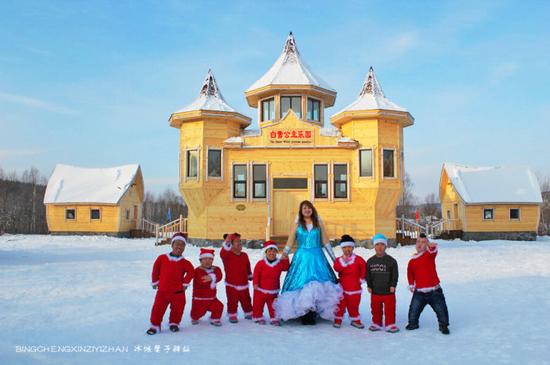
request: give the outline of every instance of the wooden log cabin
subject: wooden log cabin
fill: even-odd
[[[87,168],[57,164],[48,182],[44,198],[48,227],[51,234],[105,235],[125,237],[129,236],[130,231],[138,228],[142,217],[142,206],[144,195],[144,187],[142,173],[139,165],[135,164],[108,168]]]
[[[496,239],[519,240],[536,240],[542,197],[538,182],[534,173],[528,167],[479,167],[467,166],[454,163],[444,163],[441,173],[439,193],[444,224],[444,230],[462,238],[466,240],[487,240]]]
[[[244,93],[249,106],[257,109],[259,130],[249,130],[251,119],[232,108],[224,99],[212,72],[208,72],[197,99],[184,108],[171,114],[169,124],[180,131],[180,191],[189,208],[188,229],[190,240],[198,244],[209,244],[221,240],[224,233],[238,231],[244,239],[260,241],[273,238],[284,242],[297,215],[299,203],[307,199],[314,202],[332,240],[347,232],[359,241],[368,240],[379,231],[391,239],[395,238],[395,208],[401,193],[404,164],[403,128],[413,125],[414,119],[407,110],[386,98],[374,72],[371,68],[356,100],[330,118],[330,127],[324,127],[327,117],[326,110],[335,104],[336,92],[304,63],[291,32],[281,54],[270,69]]]

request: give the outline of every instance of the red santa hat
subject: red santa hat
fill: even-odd
[[[210,249],[202,248],[200,250],[199,260],[205,258],[214,258],[214,249]]]
[[[174,234],[171,239],[171,244],[172,244],[177,241],[181,241],[185,244],[187,244],[186,235],[187,234],[180,232],[178,232]]]
[[[263,243],[263,250],[264,252],[271,248],[277,249],[278,251],[278,247],[276,243],[277,242],[271,241],[273,240],[268,240]]]

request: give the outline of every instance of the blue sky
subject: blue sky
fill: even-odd
[[[168,115],[195,99],[207,70],[211,67],[229,104],[255,120],[255,110],[247,107],[243,92],[268,69],[280,53],[289,30],[294,32],[301,54],[310,67],[338,91],[335,107],[326,110],[329,116],[355,99],[370,65],[374,66],[386,96],[411,112],[417,122],[405,132],[406,169],[413,179],[417,196],[437,191],[440,168],[444,161],[481,165],[530,165],[539,175],[550,176],[549,147],[550,129],[550,1],[411,1],[291,2],[231,1],[226,3],[170,1],[0,1],[0,168],[22,170],[34,165],[48,176],[57,162],[94,167],[140,162],[148,190],[160,191],[169,186],[177,189],[178,170],[178,132],[167,124]]]

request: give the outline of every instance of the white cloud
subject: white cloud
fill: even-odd
[[[43,100],[15,94],[0,92],[0,101],[18,104],[33,108],[61,114],[72,115],[76,115],[79,114],[75,111],[66,107],[57,105]]]

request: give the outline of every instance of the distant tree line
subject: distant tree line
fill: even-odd
[[[188,209],[181,196],[175,193],[172,189],[168,188],[164,192],[157,194],[146,192],[143,205],[143,217],[153,222],[163,224],[176,219],[181,215],[187,218]]]
[[[439,219],[441,218],[441,207],[438,195],[431,193],[421,199],[414,194],[414,184],[407,172],[405,174],[403,184],[403,190],[400,199],[396,208],[396,216],[412,219],[416,219],[416,212],[418,212],[419,220],[423,222],[429,217],[435,217]]]
[[[19,174],[15,171],[7,172],[0,167],[0,233],[23,234],[44,234],[48,233],[46,217],[46,209],[43,203],[47,182],[47,178],[40,174],[39,170],[33,167]],[[171,189],[167,189],[163,192],[157,194],[146,191],[143,206],[143,217],[157,223],[163,224],[182,215],[187,218],[187,207],[180,196]]]
[[[47,182],[47,179],[39,173],[38,169],[34,168],[26,170],[20,175],[15,171],[7,173],[0,167],[0,233],[30,233],[43,234],[48,232],[46,221],[46,214],[43,200]]]

